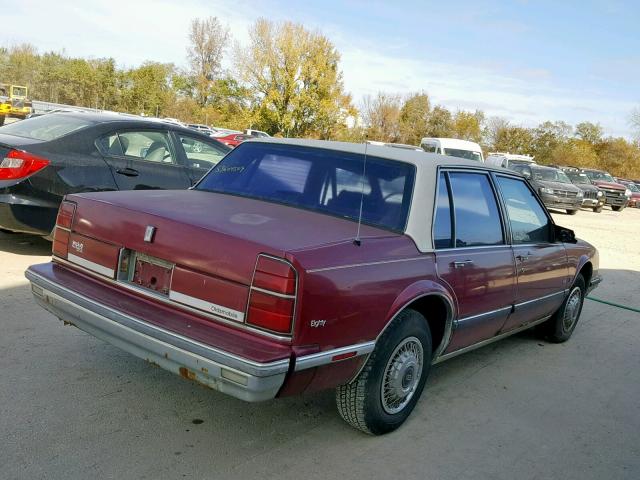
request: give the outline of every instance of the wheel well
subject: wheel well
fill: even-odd
[[[415,300],[405,307],[417,311],[425,317],[429,326],[432,338],[432,353],[437,351],[443,341],[446,329],[448,317],[452,314],[448,302],[438,295],[428,295]]]
[[[587,262],[581,269],[579,273],[582,274],[583,277],[585,281],[585,285],[588,289],[593,272],[593,267],[591,263],[592,262]]]

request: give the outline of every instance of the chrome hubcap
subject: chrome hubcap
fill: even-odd
[[[580,311],[582,300],[582,290],[578,287],[574,287],[569,296],[566,305],[564,313],[563,322],[563,327],[566,332],[570,331],[577,321]]]
[[[384,373],[382,384],[382,405],[385,411],[390,414],[394,414],[399,412],[406,406],[413,396],[420,380],[423,368],[423,350],[421,342],[415,337],[408,337],[401,342],[395,349],[387,363]]]

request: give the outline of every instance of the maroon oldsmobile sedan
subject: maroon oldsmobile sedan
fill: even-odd
[[[271,138],[243,142],[190,190],[109,192],[67,195],[57,218],[52,262],[30,267],[26,272],[37,302],[62,320],[139,357],[196,382],[249,402],[335,387],[339,413],[349,424],[373,435],[393,431],[405,421],[421,395],[431,365],[534,326],[551,342],[566,342],[578,322],[585,295],[600,282],[597,251],[567,229],[555,225],[536,194],[520,174],[465,160],[381,146]]]

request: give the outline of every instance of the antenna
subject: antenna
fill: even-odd
[[[353,243],[357,246],[361,246],[360,231],[362,219],[363,204],[364,194],[364,186],[366,171],[367,156],[368,142],[365,137],[363,168],[361,182],[361,194],[359,210],[358,222],[357,227],[356,236]]]

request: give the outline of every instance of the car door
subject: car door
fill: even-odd
[[[438,190],[434,220],[434,244],[438,276],[448,284],[455,293],[458,313],[451,341],[445,353],[449,353],[493,337],[497,335],[511,311],[515,292],[515,268],[512,250],[506,241],[506,229],[502,219],[494,187],[488,172],[460,171],[451,170],[439,173]]]
[[[564,299],[570,279],[566,250],[562,243],[554,241],[554,225],[550,217],[529,184],[521,178],[496,175],[496,179],[505,209],[510,231],[511,242],[517,270],[517,278],[516,299],[513,311],[501,331],[505,332],[550,315],[559,308]]]
[[[185,189],[191,186],[191,180],[179,156],[176,153],[168,131],[164,130],[140,129],[133,129],[109,133],[98,140],[97,144],[105,160],[111,168],[117,185],[120,190],[157,189]]]
[[[182,158],[192,185],[196,183],[208,170],[214,166],[231,150],[219,142],[212,140],[211,141],[182,132],[173,131],[172,135],[174,139],[174,144],[177,145],[178,153]]]

